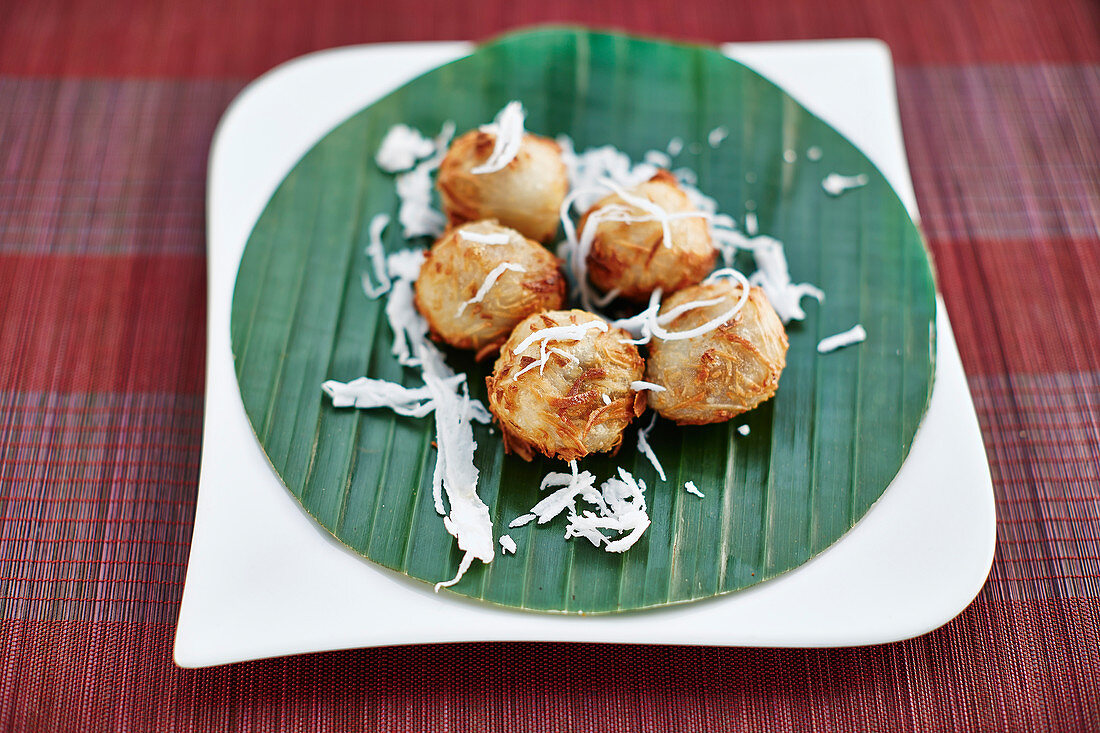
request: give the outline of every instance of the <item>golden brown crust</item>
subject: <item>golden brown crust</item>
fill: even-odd
[[[482,219],[494,218],[534,240],[545,242],[553,238],[559,228],[559,209],[568,189],[568,180],[559,145],[553,140],[528,133],[524,137],[516,157],[503,169],[494,173],[474,174],[470,171],[490,158],[495,142],[495,135],[472,129],[455,140],[443,160],[437,175],[437,184],[446,213],[452,226]]]
[[[414,305],[427,321],[432,337],[457,348],[476,350],[479,358],[484,358],[495,351],[517,324],[530,314],[561,307],[565,299],[566,283],[559,269],[560,261],[541,245],[493,221],[482,221],[451,229],[440,238],[427,253],[415,286]],[[504,271],[479,303],[463,304],[475,296],[492,270],[504,262],[523,267],[526,272]],[[463,239],[462,231],[485,235],[506,234],[510,237],[508,244],[488,245]]]
[[[783,325],[760,288],[753,287],[744,307],[733,320],[709,332],[690,339],[666,341],[654,338],[649,347],[646,380],[666,387],[666,391],[650,394],[650,405],[663,416],[682,425],[706,424],[725,421],[755,407],[774,396],[785,364],[788,341]],[[713,282],[679,291],[662,305],[662,313],[683,303],[725,297],[724,302],[686,312],[664,327],[669,331],[685,331],[699,326],[727,311],[741,294],[741,285],[728,280]]]
[[[486,381],[490,408],[504,435],[506,450],[530,461],[536,452],[567,461],[581,458],[593,452],[613,451],[621,444],[623,431],[645,408],[645,394],[631,391],[630,383],[641,379],[645,364],[634,345],[621,342],[631,337],[624,331],[610,326],[606,332],[590,329],[580,341],[560,340],[548,342],[548,359],[542,370],[536,367],[516,377],[519,372],[540,358],[540,344],[535,342],[518,355],[513,352],[528,336],[542,329],[562,325],[575,325],[599,320],[598,316],[579,310],[534,314],[518,325],[502,348],[491,376]]]
[[[622,297],[635,301],[645,301],[657,286],[670,293],[700,282],[713,269],[717,254],[710,237],[706,222],[701,216],[672,220],[669,226],[672,237],[672,246],[665,246],[662,225],[657,221],[634,222],[603,221],[598,225],[587,260],[589,277],[594,285],[605,292],[618,289]],[[697,212],[673,175],[662,169],[648,181],[627,192],[653,202],[669,213]],[[581,220],[578,231],[583,232],[590,216],[597,210],[611,204],[624,206],[640,216],[647,213],[627,204],[617,194],[608,196],[593,205]]]

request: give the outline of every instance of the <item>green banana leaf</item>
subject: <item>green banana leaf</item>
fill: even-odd
[[[610,143],[639,160],[646,150],[664,148],[672,137],[701,142],[676,159],[699,174],[699,187],[738,219],[752,201],[762,231],[784,241],[794,280],[816,283],[828,294],[824,304],[807,303],[807,319],[789,324],[790,350],[777,397],[731,424],[681,428],[661,419],[649,439],[669,475],[665,483],[635,449],[632,429],[617,456],[590,456],[581,463],[602,481],[620,464],[645,481],[652,525],[640,541],[623,555],[607,554],[581,539],[563,540],[564,520],[508,530],[506,524],[538,502],[540,478],[564,464],[546,459],[528,463],[504,453],[499,432],[475,425],[481,496],[489,507],[497,534],[510,533],[520,552],[475,566],[449,592],[515,608],[568,613],[603,613],[692,601],[743,589],[801,565],[843,536],[877,500],[902,465],[927,405],[933,376],[935,300],[932,270],[919,232],[890,185],[858,149],[770,82],[712,49],[574,29],[551,28],[514,34],[481,46],[470,56],[433,70],[351,117],[319,141],[282,182],[254,228],[241,262],[233,300],[231,336],[240,390],[251,424],[269,460],[304,510],[346,546],[374,562],[430,583],[452,578],[462,555],[432,507],[431,480],[435,457],[432,418],[404,418],[385,410],[334,409],[319,387],[323,380],[369,376],[419,387],[417,374],[396,364],[381,300],[369,300],[361,290],[368,222],[379,211],[396,216],[394,180],[376,167],[372,157],[388,127],[401,121],[431,134],[452,119],[460,132],[490,120],[507,101],[518,98],[528,108],[527,129],[545,135],[570,134],[579,149]],[[858,323],[870,334],[865,344],[818,356],[816,342]],[[820,182],[831,171],[868,174],[867,186],[834,199],[824,193]],[[463,353],[447,352],[452,367],[469,373],[473,396],[484,400],[485,369]],[[731,135],[714,150],[706,143],[709,130],[727,127]],[[390,252],[408,246],[394,225],[384,241]],[[706,495],[702,500],[682,488],[690,479]],[[803,154],[813,145],[824,153],[819,163]],[[785,150],[797,151],[795,163],[784,162]]]

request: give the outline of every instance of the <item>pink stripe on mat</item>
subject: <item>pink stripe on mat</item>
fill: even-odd
[[[904,67],[897,70],[898,91],[910,165],[926,232],[929,237],[966,245],[975,240],[1025,239],[1029,237],[1082,238],[1095,239],[1100,233],[1100,148],[1100,66],[1041,65],[1037,66],[952,66]]]

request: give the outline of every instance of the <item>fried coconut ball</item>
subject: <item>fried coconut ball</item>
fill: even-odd
[[[705,424],[726,421],[761,404],[775,395],[781,373],[785,366],[788,340],[782,323],[760,287],[752,287],[744,306],[733,319],[700,335],[680,340],[665,340],[654,336],[649,346],[646,380],[666,387],[666,391],[652,393],[648,399],[659,414],[680,424]],[[686,311],[662,327],[670,333],[688,331],[720,317],[737,303],[743,287],[735,281],[718,280],[679,291],[665,301],[660,312],[664,314],[684,304],[721,298],[719,303]]]
[[[568,180],[559,145],[551,139],[525,133],[515,158],[502,169],[491,173],[473,174],[472,170],[487,161],[494,149],[496,136],[492,133],[474,129],[459,137],[453,142],[438,171],[437,182],[444,208],[452,225],[488,218],[495,218],[534,240],[545,242],[553,238],[559,228],[559,209],[568,190]]]
[[[584,310],[567,310],[531,315],[519,324],[502,348],[492,375],[487,378],[489,406],[504,434],[505,449],[531,461],[535,451],[567,461],[581,458],[590,453],[611,451],[619,447],[624,429],[645,409],[646,393],[631,391],[631,382],[641,379],[645,365],[634,344],[624,343],[631,335]]]
[[[457,348],[478,350],[480,356],[494,351],[508,336],[519,322],[531,314],[562,307],[565,296],[566,282],[559,269],[559,260],[541,245],[492,220],[468,224],[451,230],[435,243],[427,254],[415,286],[415,305],[426,320],[433,336]]]
[[[659,286],[668,294],[702,281],[714,267],[717,251],[711,241],[706,220],[701,217],[672,218],[669,224],[672,242],[667,247],[661,221],[628,222],[609,220],[599,222],[587,259],[588,274],[592,283],[605,292],[617,289],[622,297],[635,301],[644,301]],[[697,212],[675,178],[668,171],[661,170],[649,180],[626,192],[630,196],[651,202],[670,214]],[[578,231],[583,232],[588,220],[600,209],[612,205],[626,208],[632,216],[646,216],[652,213],[627,202],[617,193],[598,201],[583,217]]]

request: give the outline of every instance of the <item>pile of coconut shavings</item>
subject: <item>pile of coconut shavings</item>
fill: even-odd
[[[617,477],[608,478],[597,491],[594,476],[590,471],[579,472],[576,460],[570,462],[571,473],[550,473],[543,479],[540,491],[555,486],[563,487],[547,496],[535,505],[528,514],[521,515],[510,523],[508,527],[520,527],[534,520],[543,525],[563,513],[567,513],[566,539],[573,537],[585,537],[594,545],[612,553],[624,552],[637,542],[650,524],[644,495],[645,485],[624,468],[619,468]],[[578,512],[577,505],[578,499],[593,506]]]
[[[387,260],[385,276],[392,282],[385,311],[394,335],[393,353],[400,363],[419,368],[425,386],[411,389],[394,383],[364,377],[348,383],[329,381],[322,386],[337,407],[348,406],[363,408],[387,407],[402,415],[421,417],[434,412],[437,452],[433,481],[433,499],[436,511],[444,517],[444,525],[464,554],[454,579],[436,584],[436,590],[457,583],[476,558],[487,564],[495,558],[492,523],[488,508],[476,493],[479,473],[474,463],[475,442],[473,438],[472,421],[487,423],[492,419],[484,405],[469,397],[465,374],[456,374],[445,362],[442,352],[429,341],[427,324],[413,305],[413,286],[423,260],[423,251],[406,250],[392,254]]]
[[[399,123],[391,127],[384,137],[375,157],[376,164],[383,170],[390,173],[396,173],[409,170],[420,160],[428,157],[436,152],[436,144],[430,139],[425,137],[417,130],[407,125]]]
[[[406,240],[421,236],[437,236],[444,231],[447,221],[445,216],[432,206],[432,174],[441,164],[455,131],[455,124],[449,121],[444,124],[440,133],[432,142],[434,152],[410,170],[398,174],[396,178],[396,192],[400,202],[398,217]],[[405,154],[414,156],[424,149],[418,140],[402,135],[394,138],[385,160],[395,159]],[[385,139],[390,140],[393,127]]]

